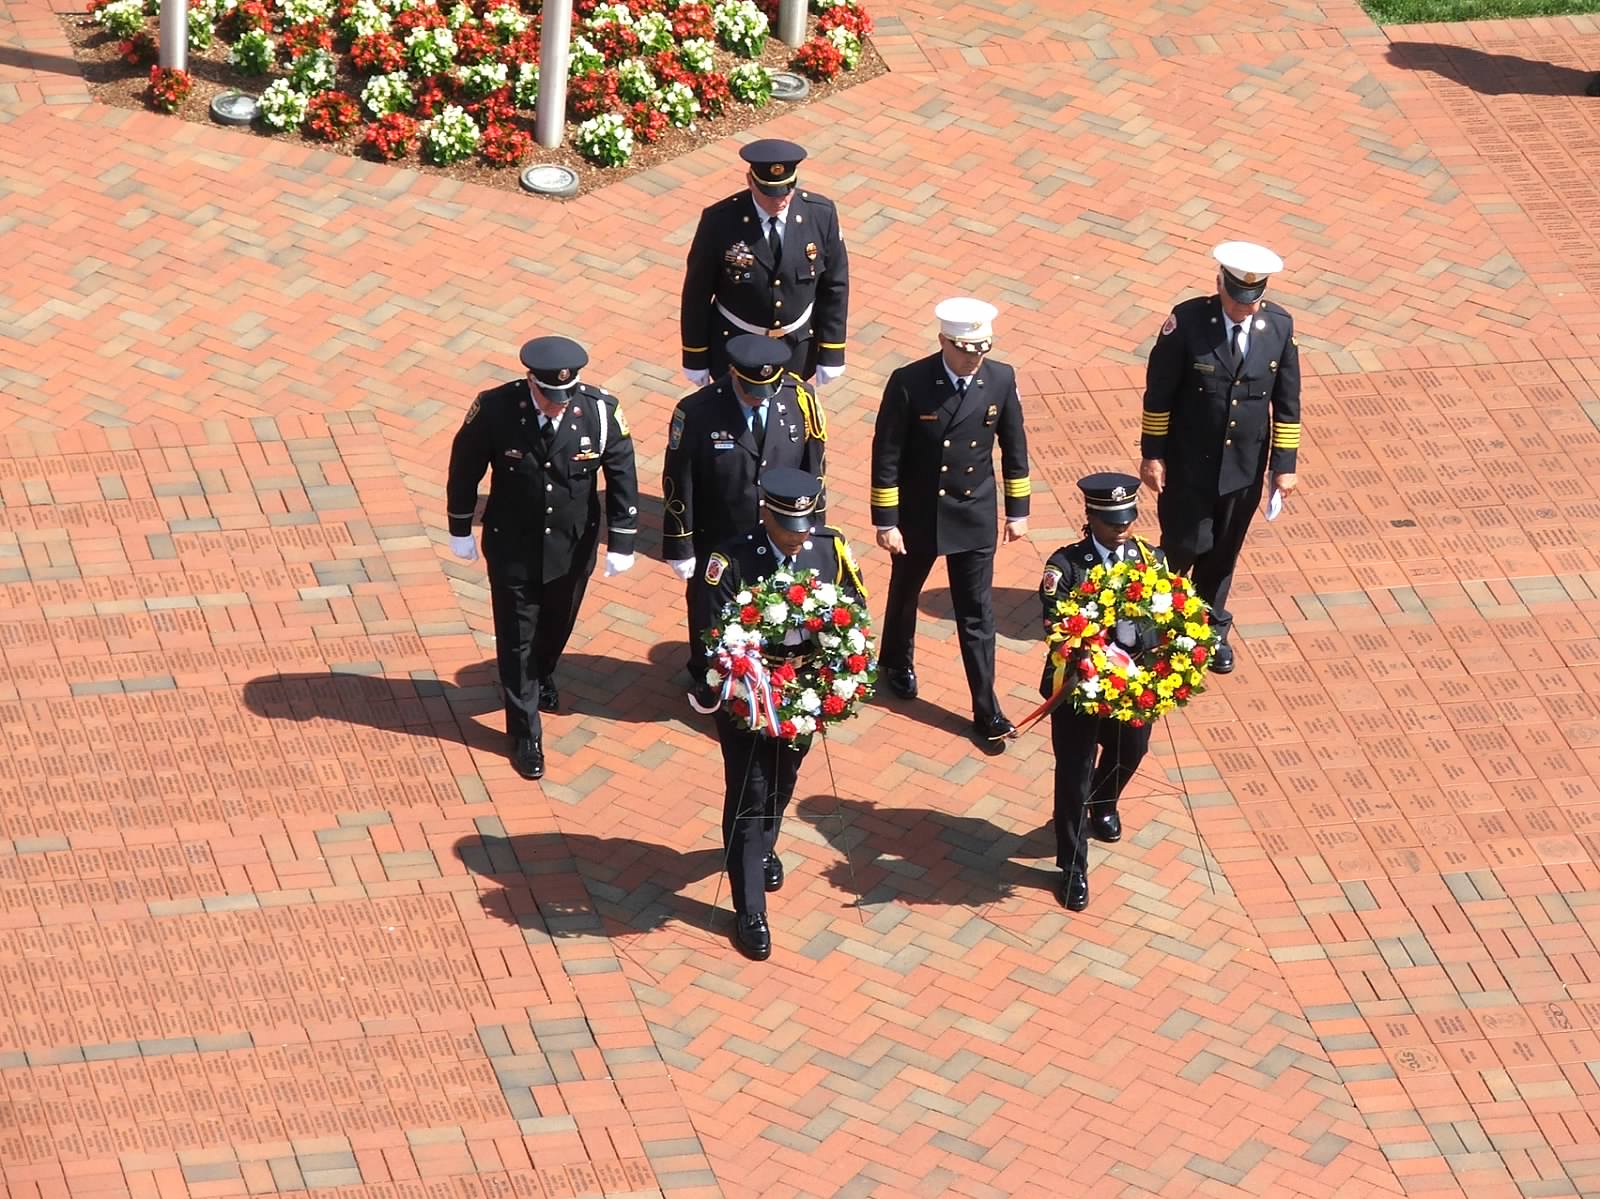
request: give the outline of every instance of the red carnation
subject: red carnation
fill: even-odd
[[[1143,598],[1143,584],[1139,580],[1131,583],[1126,587],[1125,592],[1128,599],[1132,601],[1137,601]]]
[[[752,625],[759,622],[759,610],[753,605],[745,605],[740,610],[740,623],[746,625]]]
[[[843,607],[838,607],[833,610],[832,617],[832,622],[835,627],[844,628],[849,627],[853,619],[848,609]]]
[[[826,684],[832,682],[835,676],[835,672],[829,667],[824,666],[819,669],[819,677],[822,682]]]
[[[772,676],[779,684],[786,684],[794,682],[797,676],[794,666],[790,662],[785,662],[772,672]]]
[[[1089,620],[1080,613],[1072,616],[1066,621],[1066,631],[1069,636],[1074,637],[1080,636],[1088,626]]]
[[[866,656],[857,654],[848,656],[845,663],[847,670],[851,673],[861,673],[866,669],[867,663]]]
[[[1186,683],[1178,687],[1175,692],[1175,697],[1180,700],[1187,699],[1191,692],[1190,688]]]
[[[1079,672],[1087,678],[1092,678],[1097,676],[1098,672],[1096,665],[1090,658],[1084,657],[1079,661],[1078,666]]]
[[[1157,700],[1157,696],[1155,692],[1147,689],[1138,696],[1137,701],[1140,708],[1147,709],[1152,708],[1155,704]]]
[[[1103,716],[1110,716],[1112,712],[1112,709],[1110,705],[1102,702],[1098,707],[1098,715]]]
[[[805,600],[807,593],[806,589],[803,585],[795,584],[789,587],[786,593],[787,598],[790,603],[796,605],[800,604]]]
[[[1128,684],[1124,677],[1117,675],[1112,675],[1109,679],[1109,684],[1112,689],[1119,691],[1125,690]]]
[[[797,729],[793,721],[787,720],[783,720],[779,727],[779,733],[782,738],[788,740],[793,740],[797,735]]]
[[[734,678],[739,679],[745,678],[751,671],[751,663],[749,659],[742,657],[732,659],[731,668],[731,672]]]
[[[1091,596],[1096,593],[1097,588],[1092,581],[1086,580],[1080,586],[1079,590],[1082,595]]]
[[[1158,677],[1165,677],[1171,672],[1171,666],[1166,660],[1160,660],[1155,665],[1152,672]]]
[[[844,710],[846,705],[844,700],[836,694],[831,694],[823,700],[822,710],[825,716],[839,716]]]
[[[821,630],[824,626],[823,620],[819,617],[814,616],[806,619],[804,627],[809,631],[815,632]]]
[[[1202,646],[1196,646],[1191,652],[1191,660],[1197,665],[1203,664],[1206,660],[1208,655],[1206,648]]]
[[[1143,728],[1146,722],[1143,720],[1135,717],[1128,722],[1133,728]]]

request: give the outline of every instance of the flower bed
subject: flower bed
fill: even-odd
[[[262,101],[256,130],[267,135],[294,137],[384,161],[411,162],[461,178],[515,187],[518,168],[535,158],[571,165],[588,188],[770,116],[773,70],[792,69],[811,76],[814,98],[883,70],[868,41],[872,20],[858,0],[811,0],[807,42],[798,49],[782,45],[772,33],[778,0],[576,0],[570,56],[566,146],[552,152],[538,149],[531,136],[538,89],[541,0],[189,0],[190,72],[152,76],[161,0],[94,0],[90,14],[65,18],[89,83],[109,103],[140,104],[203,121],[211,99],[222,90],[242,90]]]

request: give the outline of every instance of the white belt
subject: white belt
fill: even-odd
[[[728,311],[720,301],[716,301],[714,305],[719,313],[730,323],[744,332],[775,338],[786,336],[797,331],[809,321],[814,306],[809,304],[800,317],[787,325],[775,328],[765,328],[746,321]]]

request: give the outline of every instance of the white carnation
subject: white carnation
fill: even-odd
[[[775,602],[768,605],[762,613],[763,622],[774,624],[781,624],[788,620],[789,612],[787,605],[781,602]]]
[[[852,626],[846,634],[846,640],[852,653],[857,654],[863,653],[866,646],[866,640],[864,634],[858,629]]]
[[[714,669],[708,669],[705,680],[708,686],[715,687],[720,685],[723,677],[720,672]]]
[[[806,613],[812,613],[817,607],[817,599],[813,596],[809,595],[802,601],[801,610]]]
[[[1101,688],[1101,684],[1098,678],[1091,678],[1082,682],[1079,686],[1080,691],[1091,699],[1099,697]]]
[[[741,606],[749,604],[753,598],[752,593],[748,590],[742,590],[735,596],[735,602]]]
[[[794,718],[793,722],[798,734],[807,735],[815,732],[818,723],[814,717],[801,715]]]
[[[808,688],[802,691],[797,701],[799,706],[804,712],[813,713],[820,711],[822,701],[814,689]]]
[[[740,651],[752,640],[749,634],[742,628],[735,626],[731,626],[724,631],[721,642],[724,647],[730,651]]]
[[[815,593],[818,601],[826,606],[834,606],[838,601],[838,595],[837,588],[832,584],[820,584]]]
[[[826,632],[818,632],[818,640],[822,647],[831,650],[836,649],[840,645],[841,639],[839,635]]]
[[[1174,644],[1179,648],[1185,650],[1191,650],[1196,644],[1195,639],[1185,636],[1180,635],[1175,640]]]
[[[836,677],[832,684],[832,690],[835,695],[842,699],[848,700],[854,697],[858,685],[853,675],[843,677]]]
[[[1153,613],[1163,613],[1170,612],[1172,608],[1172,597],[1170,593],[1157,592],[1151,597],[1150,608]]]

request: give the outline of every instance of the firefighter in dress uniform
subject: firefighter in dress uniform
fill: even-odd
[[[744,146],[739,153],[748,166],[745,189],[703,210],[690,248],[681,297],[682,366],[691,383],[702,388],[728,369],[727,342],[742,332],[773,338],[787,350],[787,368],[804,380],[827,384],[844,373],[848,291],[848,263],[835,204],[817,193],[797,189],[798,168],[807,151],[793,142],[767,138]]]
[[[719,544],[760,522],[760,482],[769,469],[797,468],[814,477],[825,473],[826,422],[815,392],[788,369],[789,353],[781,341],[743,333],[729,340],[727,350],[731,368],[725,377],[681,400],[673,414],[663,471],[664,557],[685,583],[689,639],[687,666],[693,694],[702,708],[709,710],[703,633],[712,621],[709,594],[696,569]],[[825,501],[819,499],[813,519],[825,522]]]
[[[1022,408],[1012,367],[988,358],[997,309],[981,300],[957,297],[938,304],[940,352],[897,369],[887,382],[875,426],[871,454],[871,513],[879,545],[894,556],[879,650],[880,670],[891,690],[905,700],[917,697],[914,642],[919,594],[937,557],[945,556],[962,658],[972,702],[974,737],[987,748],[998,750],[1014,727],[1001,711],[994,689],[995,639],[992,597],[997,512],[993,452],[997,439],[1001,450],[1006,543],[1026,537],[1031,490]]]
[[[563,337],[539,337],[524,344],[519,355],[527,375],[476,396],[453,443],[446,488],[451,550],[463,561],[475,561],[478,551],[472,535],[478,484],[486,468],[492,468],[490,492],[484,515],[483,552],[488,568],[498,664],[513,768],[525,778],[538,779],[545,774],[540,712],[557,712],[560,700],[553,674],[572,631],[596,558],[600,532],[600,480],[606,484],[607,577],[632,568],[637,519],[637,490],[633,441],[616,397],[578,379],[589,358],[580,344]]]
[[[766,913],[766,894],[781,889],[786,875],[775,847],[784,812],[793,795],[799,771],[810,746],[810,738],[788,741],[743,729],[727,711],[718,708],[716,718],[724,768],[723,834],[735,917],[732,941],[745,956],[761,961],[770,956],[772,944]],[[761,516],[757,524],[724,543],[708,557],[703,577],[719,616],[740,592],[782,569],[816,571],[819,577],[864,603],[866,591],[844,535],[818,523],[814,511],[822,493],[821,479],[794,468],[776,468],[763,475]],[[767,646],[762,650],[769,660],[795,655],[810,647],[805,642],[795,646]]]
[[[1165,321],[1150,354],[1143,403],[1140,476],[1156,496],[1162,544],[1174,572],[1191,572],[1196,591],[1210,606],[1219,642],[1210,668],[1221,675],[1234,670],[1234,653],[1228,642],[1233,620],[1226,604],[1238,558],[1263,491],[1264,475],[1270,470],[1274,491],[1288,497],[1297,484],[1296,460],[1301,438],[1300,370],[1292,317],[1282,307],[1262,299],[1269,277],[1283,268],[1279,256],[1252,243],[1226,242],[1212,251],[1219,264],[1216,294],[1182,301]]]
[[[1055,761],[1053,824],[1058,844],[1057,861],[1062,871],[1056,890],[1058,900],[1069,910],[1082,911],[1088,903],[1087,852],[1089,838],[1109,843],[1120,840],[1122,830],[1117,801],[1148,750],[1152,728],[1075,712],[1064,699],[1051,712],[1051,738]],[[1040,587],[1046,637],[1054,625],[1057,600],[1073,593],[1097,565],[1109,567],[1120,560],[1158,565],[1165,560],[1161,550],[1130,536],[1137,513],[1138,478],[1122,473],[1101,473],[1085,477],[1077,483],[1084,495],[1087,519],[1083,541],[1058,549],[1047,561]],[[1040,693],[1048,699],[1070,679],[1047,657]],[[1124,650],[1137,652],[1153,647],[1137,643],[1137,634],[1126,634],[1117,640]],[[1064,667],[1070,671],[1076,665],[1069,660]]]

